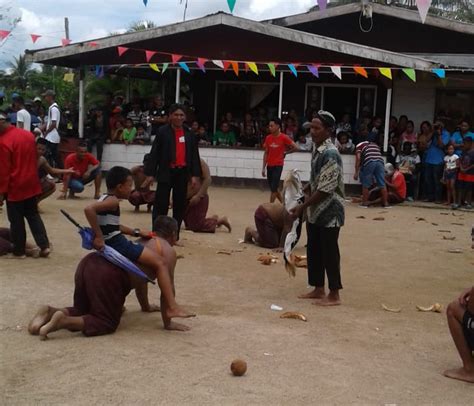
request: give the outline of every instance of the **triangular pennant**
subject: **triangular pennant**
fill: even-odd
[[[414,82],[416,82],[416,73],[414,69],[410,68],[403,68],[402,70],[406,75],[407,76]]]
[[[204,72],[206,72],[205,65],[205,64],[207,60],[208,59],[202,58],[198,58],[196,63],[199,68]]]
[[[32,40],[33,43],[37,43],[35,42],[42,36],[40,35],[30,34],[30,36]]]
[[[444,77],[446,78],[441,78],[441,81],[444,87],[446,87],[448,82],[448,78]]]
[[[232,61],[231,62],[232,68],[236,76],[240,75],[239,74],[239,66],[238,62]]]
[[[184,70],[188,73],[190,73],[190,70],[188,66],[185,62],[178,62],[178,65]]]
[[[446,70],[438,68],[440,69],[433,69],[432,72],[438,76],[438,77],[442,79],[445,78],[445,71]]]
[[[226,72],[230,66],[232,64],[228,61],[223,61],[223,68],[224,72]]]
[[[157,64],[152,63],[148,65],[150,66],[150,68],[155,71],[158,72],[160,72],[160,70]]]
[[[331,66],[330,68],[334,75],[338,77],[341,81],[342,79],[342,74],[341,67],[339,66]]]
[[[430,7],[432,2],[432,0],[416,0],[416,2],[420,16],[422,23],[424,24]]]
[[[255,73],[257,76],[258,74],[258,69],[257,65],[253,62],[246,62],[246,63],[251,71]]]
[[[175,64],[182,58],[182,55],[174,54],[171,55],[172,61],[172,63]]]
[[[11,31],[1,30],[0,31],[0,40],[4,40],[9,35]]]
[[[384,76],[392,80],[392,73],[390,68],[379,68],[380,73]]]
[[[233,13],[234,8],[236,3],[236,0],[227,0],[228,5],[231,13]]]
[[[146,57],[146,61],[149,62],[150,62],[151,58],[157,53],[154,51],[145,50]]]
[[[71,42],[71,40],[66,38],[63,38],[61,41],[63,47],[64,47],[70,44]]]
[[[222,61],[220,60],[212,60],[212,61],[214,64],[222,69],[224,69],[224,65]]]
[[[95,70],[95,76],[98,78],[103,78],[104,76],[104,67],[100,65],[96,65]]]
[[[326,10],[327,4],[327,0],[317,0],[317,3],[320,11],[324,12]]]
[[[269,69],[272,76],[275,77],[276,75],[276,69],[275,64],[271,63],[268,63],[267,65]]]
[[[92,47],[96,47],[99,45],[97,44],[99,43],[92,41],[87,44]]]
[[[164,72],[168,69],[169,65],[169,63],[163,63],[162,68],[162,72],[160,73],[164,74]]]
[[[357,66],[354,66],[353,69],[356,73],[366,78],[368,78],[368,74],[365,68]]]
[[[288,67],[294,76],[297,77],[298,75],[296,68],[294,64],[288,64]]]
[[[143,0],[143,2],[146,8],[148,1],[149,0]]]
[[[129,48],[125,47],[118,46],[117,49],[119,57],[123,55],[126,51],[128,51]]]
[[[316,77],[319,78],[319,73],[318,66],[314,65],[308,65],[307,67],[310,72]]]

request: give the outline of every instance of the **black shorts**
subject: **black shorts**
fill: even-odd
[[[462,323],[464,336],[471,351],[474,351],[474,316],[470,312],[466,310],[463,317],[463,321]]]
[[[283,168],[283,166],[268,166],[267,169],[267,178],[269,186],[271,190],[271,192],[278,192],[278,189],[281,176]]]

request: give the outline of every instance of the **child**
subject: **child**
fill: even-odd
[[[417,170],[420,165],[421,161],[416,149],[411,142],[404,142],[402,148],[402,152],[397,156],[396,161],[396,165],[401,173],[404,175],[407,186],[407,201],[412,202],[414,201],[414,193],[417,180]]]
[[[125,128],[123,129],[122,136],[123,142],[127,145],[132,144],[136,136],[137,130],[133,125],[133,121],[129,118],[126,119]]]
[[[135,143],[140,144],[142,145],[147,144],[150,142],[150,135],[147,133],[145,128],[143,124],[138,124],[136,128],[136,135],[134,141]]]
[[[444,168],[443,179],[446,184],[447,192],[447,205],[451,204],[452,208],[455,209],[459,206],[456,205],[456,193],[455,186],[457,174],[459,166],[459,156],[454,153],[455,149],[453,145],[448,145],[447,150],[447,154],[444,158],[444,162],[445,164]]]
[[[463,151],[463,155],[460,161],[460,169],[457,180],[458,202],[458,207],[463,204],[466,204],[465,208],[472,209],[472,192],[474,188],[474,159],[473,136],[469,135],[464,138]]]
[[[341,154],[351,154],[355,151],[355,147],[347,132],[342,131],[338,133],[336,142],[336,146],[338,150]]]
[[[137,237],[150,238],[150,233],[120,225],[120,212],[119,199],[127,199],[131,192],[133,180],[130,171],[124,167],[116,166],[109,171],[106,178],[107,193],[100,197],[98,201],[86,207],[85,214],[95,234],[93,245],[95,249],[100,250],[107,244],[132,261],[151,268],[156,272],[158,283],[164,298],[165,305],[161,310],[164,316],[169,318],[178,317],[192,317],[195,316],[181,309],[176,302],[173,292],[172,284],[167,267],[161,258],[151,250],[139,244],[134,243],[125,238],[124,234],[131,235]]]

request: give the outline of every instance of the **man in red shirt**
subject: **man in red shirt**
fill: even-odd
[[[58,198],[61,199],[66,199],[66,194],[69,187],[69,197],[74,198],[76,193],[81,193],[84,189],[84,185],[94,181],[95,189],[94,199],[98,199],[100,196],[100,191],[102,176],[101,174],[100,163],[91,153],[87,152],[87,145],[84,143],[79,143],[76,153],[72,153],[66,157],[64,164],[64,169],[75,169],[75,175],[68,175],[64,176],[63,187],[61,194]]]
[[[391,164],[387,163],[385,166],[385,182],[388,193],[387,199],[389,204],[397,204],[401,203],[405,200],[407,188],[405,179],[402,173]],[[370,192],[369,197],[369,205],[371,206],[379,204],[382,202],[381,195],[381,191],[379,187]]]
[[[25,258],[26,239],[25,218],[28,222],[33,236],[40,249],[40,255],[44,257],[48,256],[50,252],[47,234],[42,220],[38,212],[37,203],[37,196],[41,194],[41,187],[37,171],[37,159],[36,144],[32,133],[12,126],[7,121],[7,114],[0,110],[0,207],[6,198],[7,204],[7,209],[10,225],[14,258]]]
[[[274,118],[269,123],[270,134],[266,138],[264,144],[265,153],[263,159],[262,176],[267,178],[271,193],[270,202],[273,203],[277,198],[282,204],[283,202],[282,197],[278,189],[284,163],[284,158],[286,154],[299,150],[295,142],[290,139],[287,135],[281,133],[281,120],[278,118]]]

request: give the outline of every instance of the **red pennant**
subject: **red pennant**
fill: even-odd
[[[223,69],[225,73],[229,68],[231,66],[231,62],[227,61],[223,61],[224,68]]]
[[[92,41],[88,43],[89,46],[94,47],[98,46],[98,43],[93,41]]]
[[[236,76],[240,75],[239,74],[239,66],[238,62],[233,61],[231,62],[230,62],[232,66],[232,68]]]
[[[125,47],[118,46],[117,49],[119,57],[123,55],[126,51],[128,51],[129,48]]]
[[[0,31],[0,40],[6,39],[5,38],[9,35],[11,31],[1,30]]]
[[[176,64],[180,59],[181,61],[182,55],[173,54],[171,55],[173,64]]]
[[[31,38],[33,43],[37,43],[35,42],[42,36],[40,35],[30,34]]]
[[[70,44],[71,42],[71,40],[66,38],[63,38],[61,41],[63,47],[64,47]]]
[[[146,61],[149,62],[150,62],[151,58],[157,53],[154,51],[145,50],[146,57]]]

